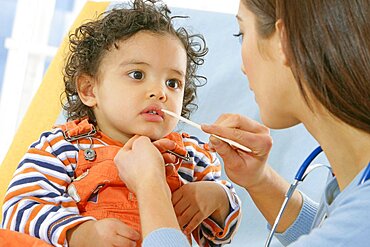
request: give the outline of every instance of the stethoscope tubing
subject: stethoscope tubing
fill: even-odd
[[[289,189],[285,195],[285,198],[273,225],[269,234],[269,235],[266,240],[265,247],[267,247],[270,245],[272,238],[279,223],[287,205],[292,195],[299,183],[303,181],[306,176],[306,172],[308,168],[314,159],[323,151],[320,145],[315,149],[314,149],[304,161],[298,170],[295,176],[294,182],[290,185]],[[369,162],[359,182],[359,185],[361,185],[367,181],[370,177],[370,162]],[[326,165],[321,165],[324,166]]]
[[[303,181],[304,177],[304,175],[307,169],[314,159],[323,151],[320,145],[316,149],[314,149],[304,161],[297,172],[295,176],[295,180],[302,181]]]

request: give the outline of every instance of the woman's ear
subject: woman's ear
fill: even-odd
[[[97,103],[96,97],[95,94],[96,80],[92,77],[88,75],[84,74],[77,76],[76,85],[78,94],[83,104],[90,107],[94,107]]]
[[[287,55],[287,40],[286,33],[283,21],[280,19],[276,22],[275,26],[279,39],[279,55],[281,60],[284,65],[289,66],[290,66],[290,62]]]

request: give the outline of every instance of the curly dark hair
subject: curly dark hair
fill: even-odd
[[[67,58],[65,67],[63,73],[65,86],[65,90],[63,94],[66,100],[62,100],[63,109],[66,111],[67,119],[72,120],[82,118],[87,116],[92,123],[96,125],[96,119],[91,108],[83,104],[78,95],[76,84],[76,80],[80,74],[86,74],[94,77],[97,75],[101,60],[109,49],[118,48],[117,42],[128,39],[140,31],[146,30],[155,33],[165,33],[176,36],[182,43],[187,54],[187,66],[185,78],[186,82],[185,85],[182,112],[182,116],[189,118],[191,112],[198,107],[194,101],[196,97],[196,87],[203,86],[206,82],[206,78],[196,74],[198,67],[204,63],[204,57],[208,52],[204,38],[201,34],[190,34],[183,26],[175,30],[173,22],[174,18],[188,18],[185,16],[170,16],[171,13],[167,6],[161,2],[156,0],[136,0],[123,6],[116,7],[109,11],[103,13],[97,17],[97,19],[84,24],[77,28],[74,33],[69,35],[69,44],[70,53]]]

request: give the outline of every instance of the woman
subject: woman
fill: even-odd
[[[367,210],[370,206],[370,184],[369,180],[360,181],[370,160],[370,73],[368,68],[370,63],[370,21],[369,17],[370,2],[366,0],[320,0],[241,0],[237,18],[240,28],[240,35],[242,39],[242,70],[248,77],[260,110],[261,119],[267,127],[240,115],[228,114],[222,115],[212,126],[202,126],[204,131],[231,139],[251,148],[253,153],[249,154],[233,148],[227,144],[211,137],[210,143],[223,159],[227,175],[232,181],[245,188],[268,222],[272,225],[277,215],[289,185],[266,163],[272,144],[268,128],[283,129],[302,123],[322,147],[331,165],[335,177],[329,180],[320,206],[299,192],[294,193],[276,230],[278,238],[284,245],[295,246],[365,246],[370,226],[370,214]],[[152,173],[163,173],[163,162],[158,154],[157,162],[150,162],[142,156],[144,148],[152,151],[152,155],[157,152],[146,138],[140,137],[130,143],[116,158],[122,177],[136,193],[144,195],[149,193],[141,192],[151,190],[147,183],[134,184],[135,167],[122,161],[133,162],[140,158],[142,163],[147,165]],[[164,191],[160,198],[151,199],[158,207],[142,205],[141,211],[148,221],[143,226],[146,235],[150,233],[145,242],[149,246],[154,246],[151,241],[156,237],[163,237],[171,231],[164,229],[154,230],[163,227],[178,228],[175,218],[154,218],[153,211],[160,215],[162,210],[171,210],[171,203],[167,187],[157,183],[155,187]],[[150,173],[143,180],[152,185]],[[160,243],[164,246],[181,246],[179,240],[175,245]],[[146,198],[141,202],[149,204],[150,199]]]

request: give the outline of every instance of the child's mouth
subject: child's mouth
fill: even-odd
[[[159,115],[157,111],[153,110],[151,111],[146,112],[149,114],[155,115]]]
[[[148,110],[143,112],[143,117],[147,120],[145,121],[154,122],[162,122],[163,120],[163,114],[160,110],[154,109],[148,109]]]

